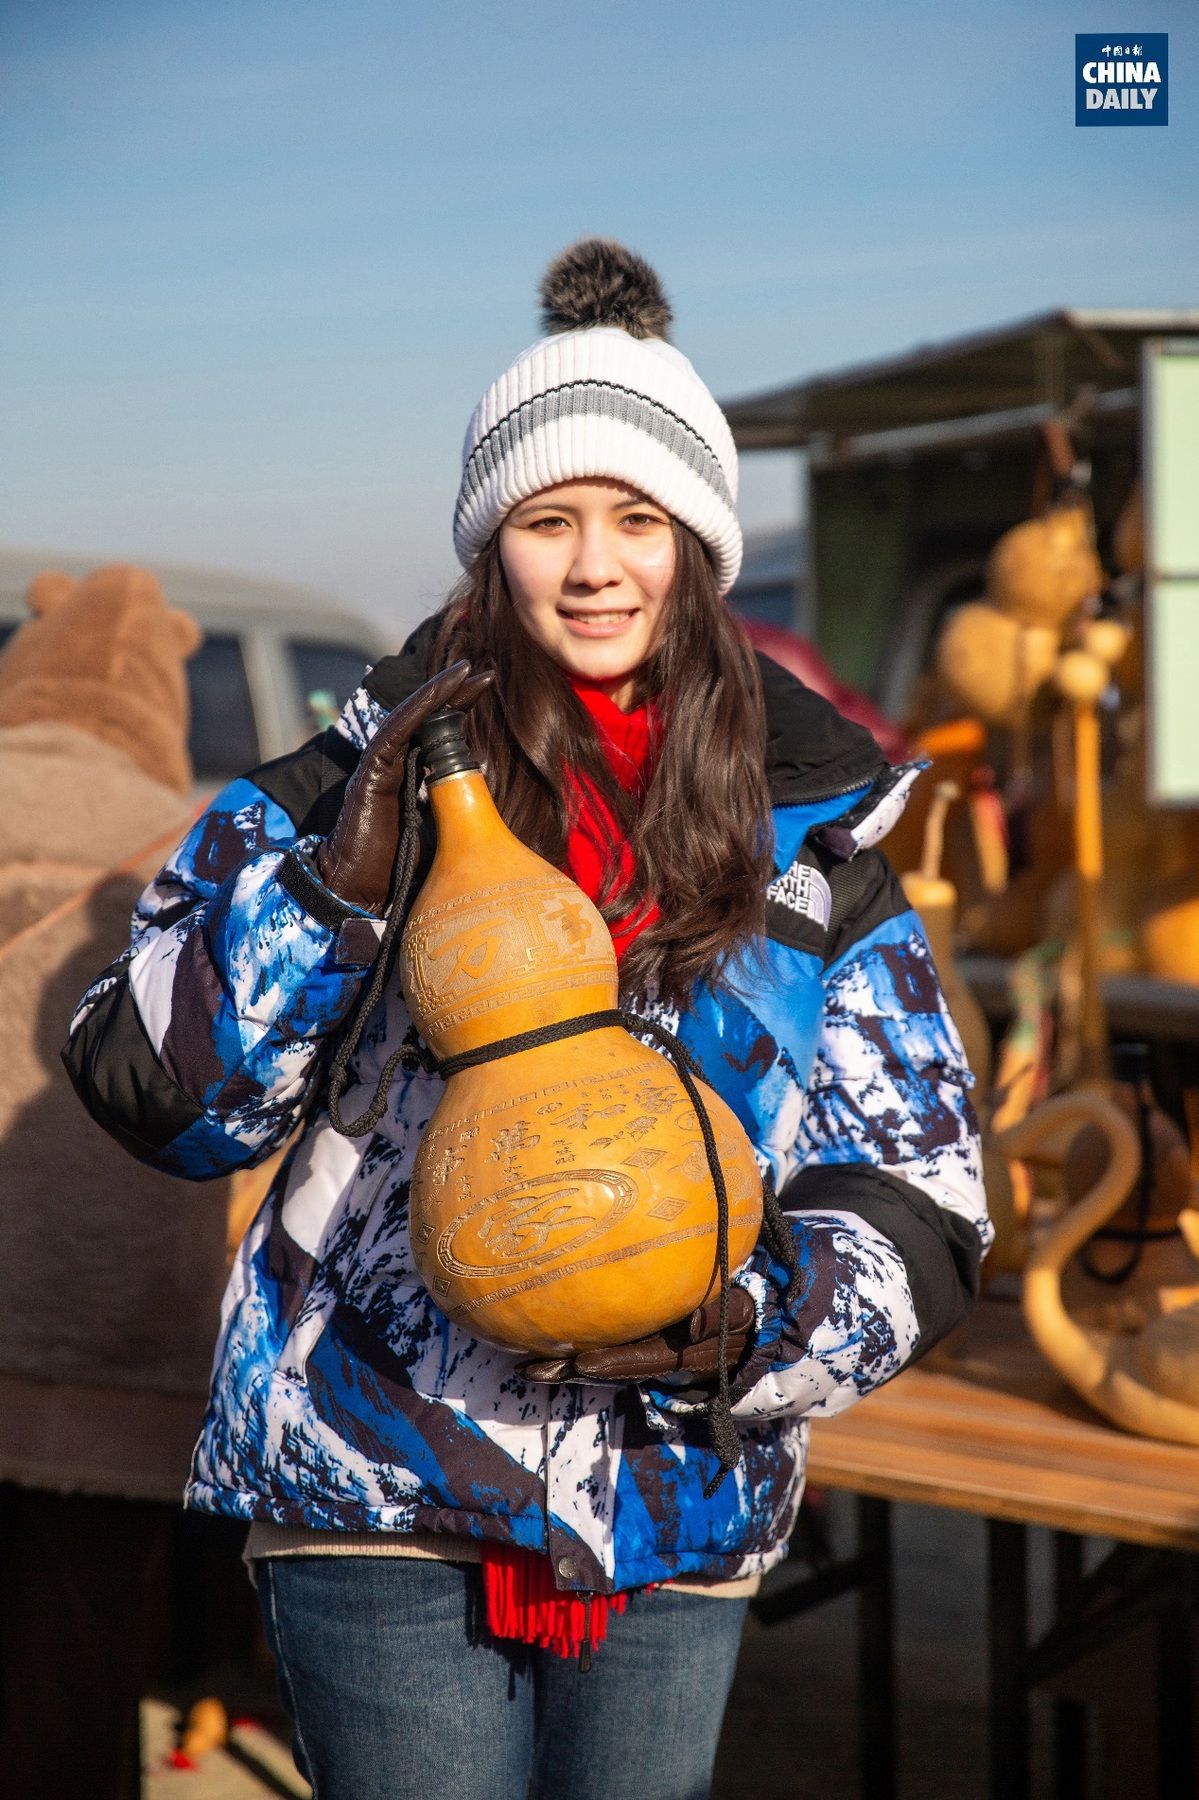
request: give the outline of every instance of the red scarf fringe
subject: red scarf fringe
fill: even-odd
[[[606,1639],[609,1616],[625,1612],[629,1596],[625,1591],[610,1595],[559,1591],[555,1588],[550,1557],[513,1546],[485,1541],[481,1547],[486,1625],[492,1636],[534,1645],[569,1659],[585,1660]]]

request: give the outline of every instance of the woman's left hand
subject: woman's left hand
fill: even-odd
[[[688,1317],[631,1343],[582,1351],[572,1357],[532,1359],[522,1363],[522,1373],[529,1379],[548,1382],[581,1381],[600,1383],[624,1383],[686,1372],[700,1380],[715,1377],[719,1371],[719,1301],[714,1299],[699,1307]],[[739,1362],[752,1336],[756,1313],[752,1297],[743,1287],[733,1284],[729,1293],[728,1365],[731,1369]]]

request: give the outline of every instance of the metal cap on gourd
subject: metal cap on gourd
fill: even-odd
[[[515,1350],[557,1353],[630,1341],[681,1317],[718,1291],[717,1204],[698,1121],[675,1068],[615,1024],[526,1049],[452,1073],[423,1135],[412,1176],[409,1222],[416,1267],[442,1310],[471,1333]],[[440,1060],[617,1005],[617,968],[611,937],[596,907],[568,877],[526,847],[505,825],[462,735],[461,713],[436,714],[421,731],[430,804],[437,830],[436,856],[407,921],[399,953],[402,991],[417,1028]],[[761,1179],[750,1143],[732,1111],[701,1082],[730,1202],[730,1268],[750,1255],[762,1223]]]

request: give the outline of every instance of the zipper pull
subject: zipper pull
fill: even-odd
[[[580,1673],[588,1673],[592,1666],[592,1592],[586,1592],[584,1596],[584,1633],[579,1652],[578,1663]]]

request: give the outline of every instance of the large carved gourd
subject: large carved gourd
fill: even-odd
[[[443,1311],[475,1335],[519,1351],[561,1353],[633,1340],[683,1316],[718,1291],[717,1204],[699,1123],[675,1069],[666,1059],[613,1024],[452,1072],[420,1145],[412,1177],[409,1220],[417,1270]],[[437,830],[436,856],[405,927],[400,954],[401,984],[415,1025],[440,1061],[555,1023],[616,1007],[618,973],[611,938],[598,910],[572,881],[521,843],[506,827],[460,735],[461,714],[439,714],[422,731],[429,799]],[[729,1268],[744,1262],[756,1243],[762,1219],[761,1179],[749,1141],[729,1107],[701,1082],[729,1198]]]

